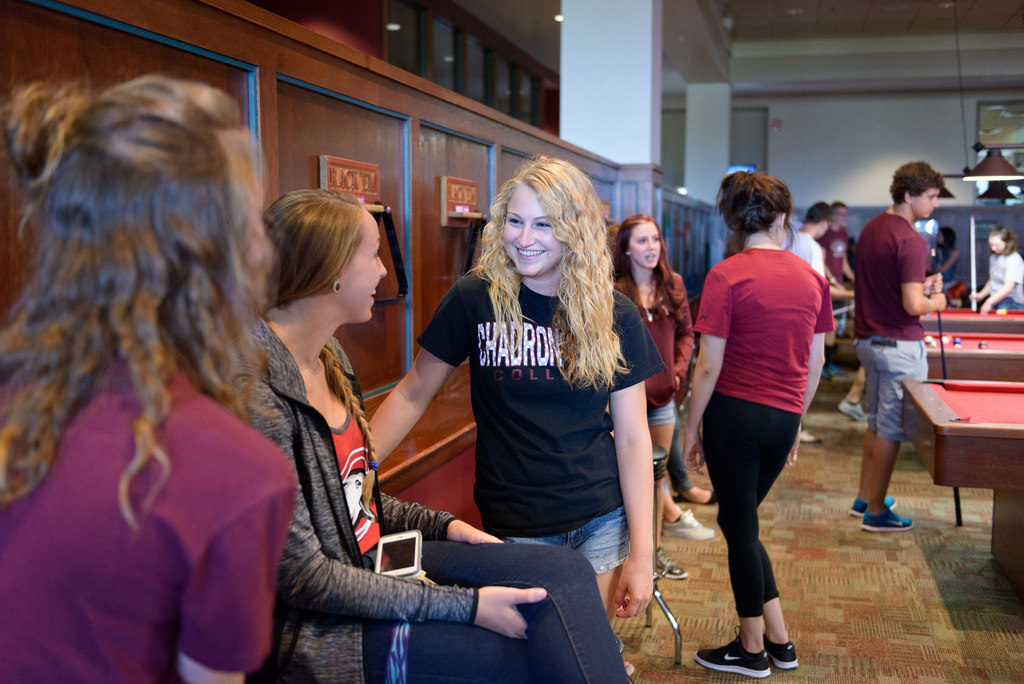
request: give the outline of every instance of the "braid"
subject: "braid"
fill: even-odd
[[[376,483],[376,469],[372,466],[376,464],[368,421],[360,401],[357,399],[351,383],[344,371],[341,360],[333,351],[328,344],[320,352],[320,358],[324,366],[329,390],[342,400],[351,417],[356,421],[363,439],[368,469],[362,485],[361,507],[369,519],[376,520],[370,505],[373,499],[374,487]]]

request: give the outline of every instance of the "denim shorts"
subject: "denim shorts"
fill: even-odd
[[[662,407],[650,409],[647,410],[647,418],[649,426],[671,425],[676,421],[676,409],[674,401],[670,401],[669,403]]]
[[[890,340],[876,336],[868,339],[857,339],[855,344],[860,362],[865,371],[865,402],[869,429],[874,431],[879,438],[892,441],[910,441],[903,428],[902,414],[903,392],[902,379],[924,380],[927,376],[927,359],[923,341]]]
[[[593,519],[581,527],[565,533],[539,537],[504,537],[506,543],[560,546],[577,550],[589,561],[596,574],[602,574],[624,563],[628,557],[630,549],[628,529],[624,507],[620,507],[611,512]]]
[[[1008,296],[993,306],[992,311],[995,312],[1001,309],[1010,310],[1024,310],[1024,304],[1013,300]]]

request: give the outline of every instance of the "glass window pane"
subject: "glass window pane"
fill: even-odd
[[[403,0],[388,0],[387,41],[389,63],[405,70],[420,75],[421,71],[418,57],[419,51],[418,9]]]
[[[497,56],[495,59],[495,81],[494,108],[507,114],[512,114],[510,107],[511,102],[510,65],[504,58]]]
[[[517,117],[522,121],[533,124],[533,79],[528,73],[521,69],[518,70],[519,78],[517,105],[518,105],[518,112]]]
[[[485,69],[487,64],[485,47],[476,39],[470,36],[467,40],[466,55],[467,95],[478,102],[486,103],[486,85],[487,81]]]
[[[433,82],[451,90],[455,90],[455,50],[454,31],[452,25],[446,21],[435,16],[433,22],[432,53],[433,75]]]

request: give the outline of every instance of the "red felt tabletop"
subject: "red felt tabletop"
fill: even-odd
[[[961,420],[972,422],[1024,424],[1024,384],[970,383],[947,382],[943,385],[939,384],[934,385],[935,391]]]

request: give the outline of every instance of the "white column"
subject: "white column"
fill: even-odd
[[[731,107],[731,89],[729,83],[688,83],[686,93],[686,115],[685,186],[690,197],[713,205],[722,179],[727,174],[729,163],[730,119]]]
[[[567,141],[619,163],[660,165],[661,78],[661,24],[662,0],[562,0],[560,92],[560,136]]]

